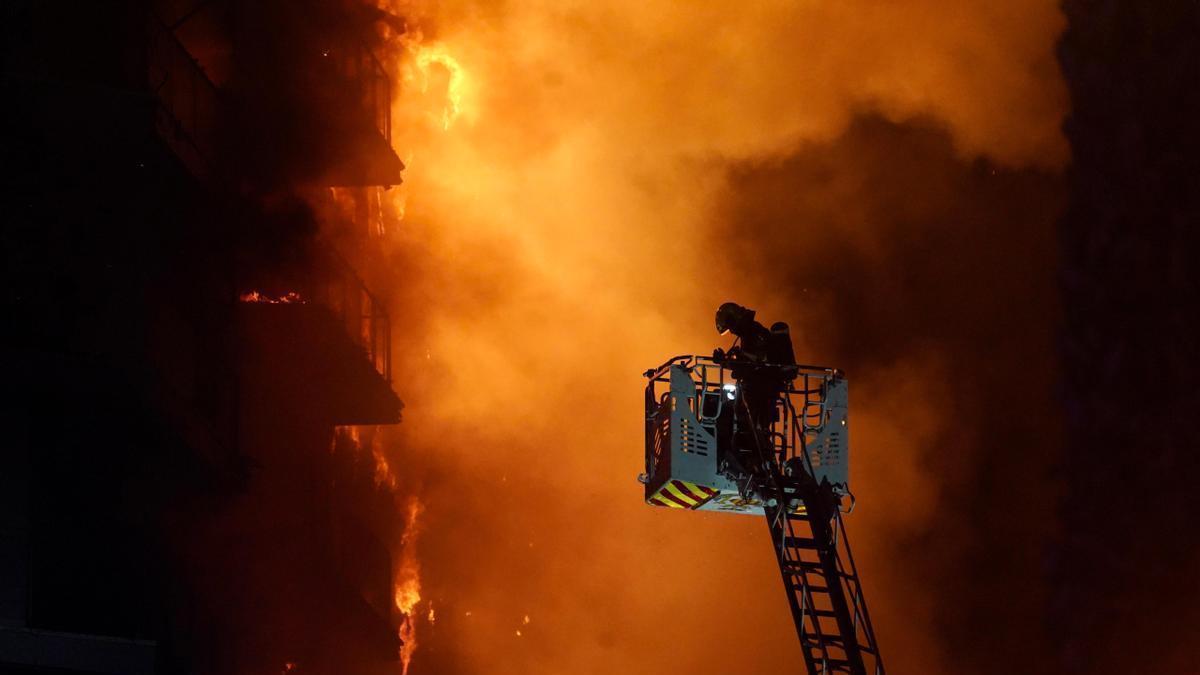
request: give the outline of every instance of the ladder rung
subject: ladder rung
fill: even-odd
[[[847,641],[847,637],[843,635],[838,626],[832,626],[822,625],[821,629],[822,639],[827,644],[840,647],[844,647]]]
[[[810,550],[818,550],[817,542],[813,539],[799,537],[787,536],[783,538],[785,546]]]
[[[828,589],[824,587],[817,587],[813,588],[802,589],[798,588],[795,590],[798,592],[801,590],[808,590],[810,595],[814,598],[823,598],[829,596]]]

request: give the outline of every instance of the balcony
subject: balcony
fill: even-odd
[[[191,171],[202,178],[210,176],[219,157],[228,173],[262,185],[294,183],[334,186],[399,185],[404,166],[391,146],[391,81],[380,63],[354,31],[324,31],[316,20],[285,4],[272,7],[274,14],[264,15],[265,8],[238,8],[232,31],[227,35],[204,35],[202,40],[228,45],[234,56],[235,76],[219,88],[172,28],[157,18],[150,19],[145,58],[147,86],[156,99],[155,126],[159,135]],[[220,124],[228,103],[232,106],[228,128]]]
[[[391,140],[391,87],[390,80],[379,61],[363,43],[352,40],[346,40],[339,45],[327,50],[324,54],[325,59],[335,70],[336,76],[341,83],[339,88],[346,90],[351,96],[349,100],[358,101],[373,123],[375,129],[389,144]]]
[[[192,173],[200,178],[209,178],[217,155],[218,95],[216,87],[199,64],[186,49],[169,28],[155,18],[151,18],[149,27],[146,56],[147,82],[156,99],[154,114],[154,126],[159,136]]]
[[[245,154],[243,167],[262,183],[281,181],[312,186],[340,186],[399,185],[403,164],[391,147],[390,111],[392,87],[388,76],[361,36],[370,27],[353,24],[352,19],[331,10],[271,0],[236,5],[231,18],[235,77],[229,83],[236,109],[236,146]]]
[[[47,168],[82,181],[96,182],[98,178],[82,174],[104,164],[99,180],[109,180],[114,166],[133,165],[173,173],[176,164],[195,177],[210,178],[217,155],[218,125],[221,110],[219,90],[174,35],[152,12],[132,11],[133,4],[123,10],[110,3],[63,4],[38,2],[21,4],[13,13],[4,73],[7,124],[19,130],[23,142],[43,144],[39,151],[47,158],[78,157],[74,162],[50,162]]]
[[[315,284],[310,293],[317,304],[329,311],[352,339],[356,342],[376,371],[386,383],[391,384],[391,328],[390,319],[383,305],[368,289],[344,260],[334,255],[330,256],[330,271],[322,282]]]
[[[358,101],[358,114],[332,116],[329,121],[331,130],[347,140],[346,148],[356,148],[355,152],[342,152],[333,157],[326,184],[333,186],[395,185],[400,183],[403,166],[391,146],[391,83],[382,66],[366,46],[360,42],[347,40],[324,51],[323,68],[331,92],[336,92],[341,100]],[[346,110],[345,106],[333,106],[333,110]]]
[[[370,292],[346,262],[334,254],[326,254],[305,277],[268,281],[241,295],[240,309],[249,353],[249,381],[261,381],[286,393],[270,399],[290,401],[291,407],[304,412],[306,419],[319,420],[322,424],[341,425],[388,424],[399,422],[402,404],[391,388],[390,320],[381,302]]]

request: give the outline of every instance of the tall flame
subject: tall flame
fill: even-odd
[[[394,595],[395,606],[402,615],[398,634],[403,643],[400,655],[403,675],[407,674],[414,653],[418,645],[416,628],[419,615],[417,608],[422,599],[421,594],[420,563],[416,554],[416,544],[419,533],[419,519],[424,509],[418,498],[410,496],[406,508],[405,528],[400,543],[401,548],[395,576]],[[432,623],[432,607],[429,608],[429,616]]]
[[[422,601],[420,572],[421,568],[417,553],[417,541],[420,531],[420,518],[425,508],[417,496],[402,498],[397,494],[398,481],[388,461],[383,444],[383,435],[379,427],[335,426],[335,435],[331,450],[336,450],[340,441],[346,442],[352,449],[358,459],[365,459],[368,454],[373,464],[375,485],[389,491],[399,503],[403,503],[403,520],[395,553],[396,559],[393,580],[393,603],[399,615],[398,635],[401,641],[400,657],[403,675],[407,673],[417,646],[417,620],[423,616],[419,608]],[[423,615],[429,624],[434,623],[435,615],[431,601]]]

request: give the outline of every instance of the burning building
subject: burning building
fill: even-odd
[[[36,1],[9,4],[4,11],[5,167],[21,167],[5,185],[5,368],[14,397],[4,416],[9,435],[0,470],[0,668],[3,672],[158,673],[397,672],[402,648],[393,590],[396,543],[405,525],[370,441],[376,426],[398,423],[402,404],[392,389],[391,328],[386,298],[372,290],[368,263],[375,254],[369,196],[401,181],[402,163],[390,146],[391,81],[366,46],[371,35],[354,9],[323,3],[108,2],[79,5]]]

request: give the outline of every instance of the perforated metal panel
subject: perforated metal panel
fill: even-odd
[[[706,357],[678,357],[652,372],[646,395],[647,501],[672,479],[716,490],[717,495],[691,509],[740,513],[763,513],[763,505],[752,490],[744,494],[731,476],[720,472],[729,449],[718,447],[717,423],[723,413],[732,413],[739,394],[726,369]],[[792,457],[803,458],[805,468],[818,482],[827,481],[839,492],[848,492],[849,462],[848,386],[844,376],[831,368],[801,368],[791,389],[781,393],[779,422],[774,426],[775,450],[780,466]]]
[[[811,430],[807,445],[808,455],[814,477],[820,482],[826,479],[830,484],[848,489],[849,467],[848,383],[843,376],[827,380],[821,404],[820,425]]]

